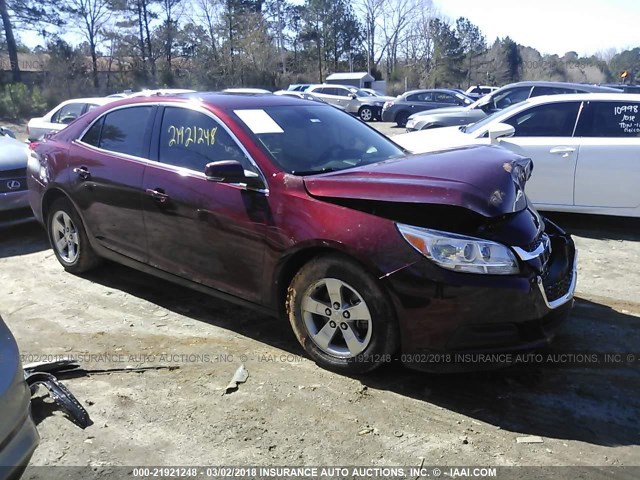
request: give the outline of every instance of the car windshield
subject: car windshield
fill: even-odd
[[[467,96],[457,92],[456,91],[455,95],[458,99],[462,100],[466,105],[469,105],[473,103],[473,100]]]
[[[489,115],[483,119],[479,121],[465,127],[461,127],[461,131],[468,134],[474,133],[478,131],[487,125],[493,122],[499,116],[501,116],[510,112],[521,107],[523,103],[519,103],[510,106],[502,110],[497,111]]]
[[[235,110],[234,113],[248,128],[266,150],[276,165],[285,172],[296,175],[310,175],[346,169],[401,157],[406,154],[403,150],[384,136],[352,116],[330,106],[316,105],[288,105],[249,110]]]

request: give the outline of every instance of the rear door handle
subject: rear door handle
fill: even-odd
[[[152,197],[153,199],[159,203],[166,203],[167,201],[170,197],[166,194],[164,192],[162,189],[146,189],[146,193]]]
[[[85,180],[89,178],[90,178],[91,175],[87,167],[81,166],[82,167],[77,167],[73,169],[74,174],[75,173],[81,178]]]
[[[554,154],[561,154],[563,158],[564,158],[568,157],[571,153],[575,152],[575,148],[571,147],[563,146],[558,146],[550,149],[549,153]]]

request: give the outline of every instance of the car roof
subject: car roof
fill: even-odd
[[[407,91],[402,95],[404,95],[427,92],[448,92],[446,93],[456,92],[456,90],[447,88],[432,88],[430,89],[416,89]]]
[[[531,105],[570,101],[605,101],[628,102],[640,102],[640,94],[628,93],[601,93],[596,92],[592,93],[562,94],[532,97],[520,103]]]
[[[611,92],[620,91],[612,88],[588,84],[566,82],[548,81],[522,81],[506,85],[499,90],[502,90],[510,87],[525,86],[539,86],[558,87],[582,89],[583,91],[590,92]]]
[[[98,105],[102,105],[108,103],[118,100],[118,98],[110,97],[85,97],[83,98],[79,98],[69,99],[59,103],[58,106],[71,103],[93,103]]]
[[[241,93],[219,92],[196,92],[182,94],[148,97],[137,97],[121,99],[117,102],[116,106],[123,106],[133,104],[171,102],[180,102],[187,103],[200,102],[213,107],[217,107],[223,109],[251,109],[274,106],[281,106],[300,105],[302,104],[318,106],[323,104],[315,102],[288,95],[275,95],[272,93]]]

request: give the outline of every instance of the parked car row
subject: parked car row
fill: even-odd
[[[419,112],[448,107],[461,107],[471,105],[474,100],[464,94],[453,90],[443,89],[411,90],[385,103],[382,112],[382,120],[386,122],[394,122],[401,127],[405,126],[409,117],[417,112]]]
[[[406,123],[407,131],[421,130],[448,126],[467,125],[480,121],[493,113],[523,101],[531,97],[560,94],[597,92],[602,93],[619,93],[620,91],[606,87],[562,82],[528,81],[511,84],[503,87],[467,106],[446,108],[417,113],[411,116]]]
[[[640,217],[640,191],[637,187],[640,181],[640,95],[619,93],[592,93],[588,94],[557,95],[531,98],[496,113],[468,126],[456,126],[409,133],[392,137],[395,142],[415,153],[420,153],[470,145],[497,145],[533,160],[534,170],[526,192],[537,208],[543,210]]]

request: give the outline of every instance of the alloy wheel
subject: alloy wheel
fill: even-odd
[[[324,353],[342,358],[352,358],[362,353],[368,346],[371,341],[372,333],[372,318],[368,306],[359,293],[352,287],[343,281],[332,278],[323,278],[309,287],[302,298],[301,309],[305,326],[312,340]]]
[[[53,245],[60,258],[65,262],[71,264],[75,262],[78,258],[79,252],[79,234],[76,226],[69,215],[63,211],[57,211],[54,215],[51,224],[51,236]]]

